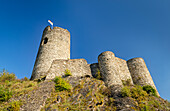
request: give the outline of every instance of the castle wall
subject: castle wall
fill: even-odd
[[[111,51],[107,51],[102,53],[98,56],[99,67],[102,75],[102,77],[106,85],[107,86],[111,86],[115,85],[113,86],[119,85],[117,86],[122,86],[122,82],[119,75],[119,66],[117,65],[114,53],[110,52]]]
[[[48,75],[47,74],[46,79],[54,79],[56,75],[57,76],[63,76],[65,75],[65,71],[68,70],[70,70],[73,77],[74,76],[81,76],[79,77],[84,76],[82,77],[89,75],[87,76],[91,76],[91,71],[90,66],[85,59],[71,59],[69,60],[57,60],[53,61],[53,62],[48,72],[47,71]]]
[[[94,64],[90,64],[91,72],[92,75],[95,79],[96,77],[96,76],[98,72],[99,70],[100,72],[99,68],[99,64],[97,63],[92,63]]]
[[[70,59],[70,33],[65,29],[63,29],[59,27],[54,27],[52,30],[49,25],[44,30],[42,37],[41,43],[40,44],[39,49],[36,60],[34,65],[34,69],[33,70],[31,80],[39,78],[42,76],[46,75],[46,73],[49,69],[53,61],[53,60],[60,59]]]
[[[119,73],[120,79],[124,82],[129,81],[132,85],[133,83],[132,78],[128,68],[126,60],[121,59],[117,57],[115,57],[116,64],[119,66]]]
[[[140,85],[142,86],[146,85],[150,85],[157,90],[153,81],[151,76],[143,59],[141,58],[134,58],[132,59],[131,59],[127,61],[128,67],[132,77],[134,84]],[[158,91],[157,91],[158,95],[159,95]]]

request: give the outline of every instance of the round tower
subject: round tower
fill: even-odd
[[[39,49],[34,66],[31,78],[31,80],[39,78],[46,75],[46,73],[50,67],[53,61],[53,60],[60,59],[70,59],[70,32],[66,29],[65,29],[58,27],[54,27],[52,30],[49,25],[44,29],[43,33],[39,48]]]
[[[115,56],[113,52],[107,51],[102,53],[98,56],[98,61],[101,74],[104,81],[107,87],[108,86],[114,86],[112,85],[116,86],[114,85],[122,86],[122,82],[119,75],[119,67],[120,66],[116,65]]]
[[[146,85],[150,85],[151,86],[157,90],[150,74],[150,72],[149,72],[145,63],[143,59],[141,58],[135,58],[131,59],[127,61],[128,67],[132,77],[134,84],[140,85],[142,86]],[[158,95],[159,95],[158,91],[157,91]]]

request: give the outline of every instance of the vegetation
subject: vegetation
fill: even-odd
[[[128,86],[133,85],[131,83],[131,79],[126,79],[128,80],[122,80],[122,82],[124,86]]]
[[[143,86],[143,90],[147,92],[148,94],[158,97],[157,94],[156,90],[151,86],[149,85],[145,85],[147,86]]]
[[[66,68],[65,73],[66,78],[68,76],[72,76],[71,71],[67,69]]]
[[[57,91],[53,91],[50,98],[47,99],[45,107],[41,109],[41,111],[45,111],[48,109],[53,110],[51,109],[56,109],[60,111],[68,110],[71,111],[80,111],[91,110],[93,109],[97,111],[97,110],[99,111],[101,107],[102,107],[105,105],[105,110],[107,111],[112,110],[110,111],[115,111],[116,109],[116,107],[112,105],[114,105],[114,99],[110,97],[109,96],[108,102],[109,100],[110,104],[105,104],[105,100],[107,96],[109,91],[108,90],[104,85],[104,82],[93,78],[93,79],[88,78],[84,78],[78,81],[76,80],[77,82],[75,86],[73,87],[71,91],[64,90],[59,92]],[[66,80],[68,78],[61,78]]]
[[[71,85],[66,81],[62,78],[60,77],[56,77],[54,80],[55,84],[56,82],[55,86],[55,90],[58,92],[66,90],[66,91],[70,91],[71,89]]]
[[[0,110],[4,110],[4,111],[8,110],[13,111],[18,111],[20,106],[22,105],[22,102],[20,101],[16,101],[10,102],[9,100],[12,98],[18,97],[28,93],[30,91],[31,91],[37,87],[37,82],[31,81],[27,78],[26,77],[22,79],[21,80],[16,78],[15,74],[7,72],[8,71],[3,70],[0,74]]]
[[[2,70],[4,71],[0,73],[0,82],[10,81],[14,81],[16,78],[15,74],[7,72],[6,70]]]
[[[124,86],[121,91],[121,94],[123,98],[128,97],[137,102],[136,106],[137,107],[132,109],[136,110],[147,111],[152,111],[156,109],[165,110],[169,110],[165,108],[168,106],[164,106],[158,97],[156,93],[156,90],[151,86],[147,85],[142,87],[143,86],[136,85],[134,86]]]
[[[21,104],[22,106],[22,102],[20,101],[14,101],[12,102],[11,102],[7,109],[7,110],[12,111],[19,111],[20,109]]]
[[[6,89],[2,86],[0,86],[0,102],[4,102],[9,100],[12,96],[12,92],[10,91],[8,90],[10,89]]]
[[[96,78],[100,80],[102,80],[102,77],[99,69],[97,69],[97,71],[95,75]]]
[[[46,88],[45,84],[50,83],[53,89],[50,97],[46,99],[44,108],[42,107],[41,111],[45,111],[49,109],[51,110],[56,109],[61,111],[66,110],[72,111],[91,110],[100,111],[98,110],[114,111],[128,108],[137,111],[152,111],[156,110],[169,111],[170,103],[157,96],[155,89],[147,85],[142,87],[137,85],[132,86],[130,80],[124,81],[124,86],[121,91],[121,95],[116,98],[113,98],[110,89],[106,87],[103,81],[101,80],[100,71],[97,72],[99,77],[95,78],[80,78],[73,77],[67,78],[57,77],[52,81],[48,81],[38,84],[40,82],[44,80],[42,79],[39,81],[31,81],[26,77],[20,80],[16,78],[15,74],[4,71],[0,75],[0,111],[19,111],[20,107],[26,103],[30,102],[35,97],[31,94],[38,90],[40,92]],[[67,73],[72,74],[68,70]],[[23,100],[23,97],[28,98]],[[28,99],[29,101],[24,101]],[[68,79],[70,82],[69,84]]]

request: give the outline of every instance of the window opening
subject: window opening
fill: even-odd
[[[46,37],[44,40],[44,44],[46,44],[48,42],[48,38]]]

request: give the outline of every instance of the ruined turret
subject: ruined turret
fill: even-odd
[[[127,61],[128,67],[132,77],[134,84],[140,85],[142,86],[146,85],[150,85],[151,86],[157,90],[151,76],[149,71],[148,70],[146,65],[143,59],[141,58],[135,58],[131,59]],[[157,93],[159,96],[158,90]]]

